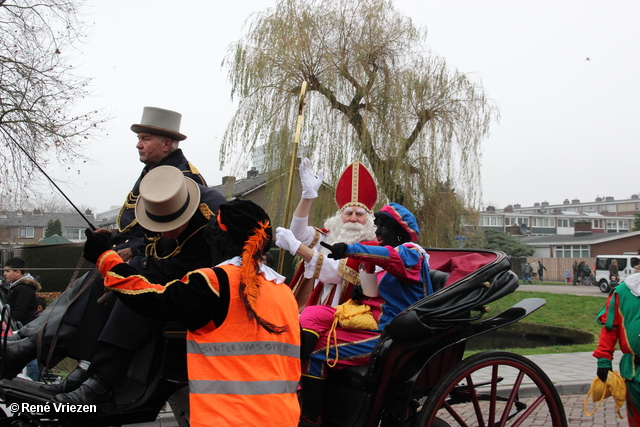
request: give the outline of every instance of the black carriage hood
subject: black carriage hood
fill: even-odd
[[[510,270],[511,264],[509,259],[503,252],[484,250],[449,250],[427,249],[433,261],[432,268],[450,273],[450,278],[445,287],[431,295],[420,300],[396,316],[385,328],[385,332],[394,340],[406,342],[421,338],[449,327],[456,323],[469,322],[471,310],[482,310],[483,306],[514,292],[519,286],[518,277]],[[458,268],[459,263],[480,254],[480,262],[474,268],[468,263],[462,268]],[[456,257],[457,262],[451,262]],[[445,259],[450,255],[449,260]]]

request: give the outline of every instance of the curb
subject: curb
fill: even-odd
[[[560,396],[569,395],[586,395],[591,387],[591,383],[587,383],[580,381],[571,382],[554,383],[555,388]],[[540,389],[534,385],[525,385],[519,388],[518,398],[524,398],[538,396],[540,395]],[[508,397],[510,393],[513,389],[510,386],[498,387],[498,395],[504,397]]]

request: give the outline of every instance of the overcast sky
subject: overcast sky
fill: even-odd
[[[501,121],[492,125],[490,136],[483,142],[482,175],[483,204],[500,208],[517,202],[525,206],[538,202],[562,203],[565,198],[590,201],[601,195],[624,199],[640,191],[638,158],[633,155],[639,141],[637,126],[640,116],[640,57],[637,50],[640,39],[640,1],[538,0],[534,1],[506,0],[395,0],[396,7],[428,30],[426,45],[432,53],[445,58],[449,65],[481,81],[488,96],[500,107]],[[221,64],[229,44],[239,39],[247,28],[242,26],[250,13],[275,5],[275,0],[181,0],[115,0],[95,1],[86,20],[94,25],[78,69],[93,78],[95,96],[79,107],[106,108],[113,116],[107,135],[88,149],[97,164],[82,167],[79,174],[70,175],[74,185],[60,185],[75,204],[101,211],[121,204],[142,169],[135,147],[136,137],[129,125],[140,122],[143,106],[154,106],[180,111],[183,115],[181,130],[189,138],[180,145],[189,159],[203,173],[210,185],[218,184],[231,170],[220,171],[218,161],[219,143],[235,108],[230,99],[230,87]]]

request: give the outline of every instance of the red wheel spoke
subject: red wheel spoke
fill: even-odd
[[[508,419],[509,413],[519,393],[520,387],[524,376],[524,372],[520,371],[518,374],[512,390],[511,391],[500,422],[499,426],[504,427]]]
[[[532,404],[529,405],[525,411],[520,414],[511,426],[512,427],[519,427],[528,417],[540,404],[542,401],[546,399],[545,396],[540,395]]]
[[[484,421],[478,398],[478,394],[476,392],[473,380],[470,374],[466,378],[469,395],[473,403],[474,408],[478,421],[480,427],[485,427]]]
[[[444,402],[443,406],[452,417],[459,423],[460,427],[469,427],[469,426],[454,409],[451,405],[446,402]]]
[[[492,368],[491,381],[490,402],[488,423],[490,427],[495,427],[496,409],[497,386],[498,382],[498,365],[494,365]]]

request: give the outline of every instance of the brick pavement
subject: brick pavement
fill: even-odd
[[[566,395],[561,397],[565,408],[565,412],[567,419],[567,425],[570,427],[600,427],[604,426],[611,427],[617,427],[628,426],[628,421],[626,411],[626,405],[621,408],[621,413],[624,419],[619,419],[616,414],[614,400],[611,398],[606,399],[595,412],[592,417],[586,415],[583,408],[584,404],[585,395]],[[588,409],[591,414],[595,406],[594,402],[589,402]]]

